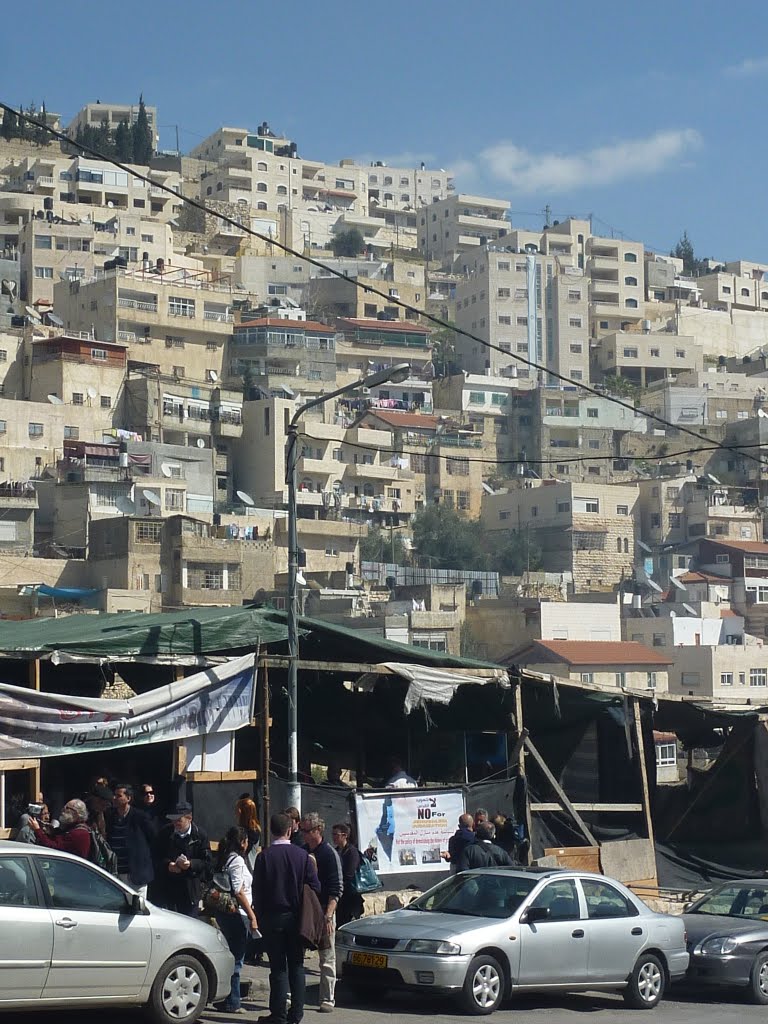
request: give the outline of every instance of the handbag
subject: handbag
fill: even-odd
[[[382,889],[383,885],[378,876],[369,859],[365,856],[361,856],[360,863],[354,877],[353,886],[355,891],[360,894],[371,893]]]
[[[203,910],[211,916],[218,914],[230,914],[239,912],[239,905],[232,887],[231,877],[227,871],[214,872],[211,881],[203,888],[202,899]]]

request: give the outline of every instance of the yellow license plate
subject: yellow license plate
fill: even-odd
[[[356,952],[351,953],[350,962],[355,965],[365,967],[381,969],[386,969],[388,965],[388,958],[386,955]]]

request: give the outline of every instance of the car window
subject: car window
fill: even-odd
[[[24,857],[5,857],[0,857],[0,906],[18,907],[29,906],[38,906],[38,900],[33,878],[28,859]]]
[[[100,874],[83,864],[66,860],[38,858],[37,862],[41,869],[52,904],[55,908],[62,909],[120,913],[128,911],[128,905],[124,891]]]
[[[768,888],[764,885],[749,885],[729,884],[721,887],[702,899],[689,910],[693,913],[752,918],[768,918]]]
[[[409,905],[409,909],[470,916],[483,916],[502,919],[513,915],[536,884],[536,879],[520,876],[473,872],[454,876],[437,886]]]
[[[607,883],[591,879],[582,879],[581,883],[587,904],[588,918],[593,919],[635,917],[640,913],[633,903],[615,888]]]
[[[552,881],[541,891],[531,904],[534,908],[545,907],[551,911],[546,921],[559,921],[576,920],[580,918],[580,907],[575,882],[570,879]]]

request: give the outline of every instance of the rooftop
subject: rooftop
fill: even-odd
[[[435,431],[440,423],[438,417],[427,415],[371,408],[364,415],[373,416],[393,427],[407,429],[420,429],[428,431]]]
[[[698,570],[694,570],[677,577],[678,581],[684,584],[705,582],[708,583],[718,583],[729,584],[732,582],[731,577],[724,577],[711,573]]]
[[[335,333],[335,329],[328,325],[315,321],[305,321],[265,317],[261,317],[256,319],[242,322],[235,327],[235,333],[239,328],[252,327],[277,327],[306,330],[330,334]]]
[[[633,641],[549,641],[537,640],[524,652],[527,662],[538,659],[543,662],[562,662],[574,666],[652,665],[656,666],[671,664],[670,659],[641,643]]]
[[[747,554],[753,554],[768,555],[768,543],[756,541],[744,541],[732,540],[724,541],[711,538],[704,538],[710,543],[718,547],[732,550]]]
[[[367,330],[381,330],[389,332],[396,331],[418,334],[429,334],[429,328],[401,321],[358,318],[337,318],[337,322],[342,328],[346,327]]]

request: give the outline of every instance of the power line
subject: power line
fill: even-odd
[[[459,328],[437,316],[403,301],[368,284],[363,284],[318,259],[300,252],[269,235],[265,235],[221,212],[210,209],[200,200],[186,196],[138,171],[134,168],[83,143],[74,142],[68,136],[33,117],[25,115],[25,120],[66,144],[102,161],[109,163],[133,177],[164,192],[209,216],[213,216],[245,233],[279,249],[288,255],[301,260],[333,277],[348,282],[352,280],[356,288],[364,293],[375,295],[408,312],[412,312],[443,330],[448,330],[512,359],[549,377],[625,408],[635,415],[640,415],[706,443],[712,439],[690,428],[676,424],[655,413],[637,409],[630,403],[515,353],[506,351],[499,346],[464,329]],[[746,452],[744,457],[768,467],[768,462]],[[16,114],[16,109],[0,101],[0,110]],[[718,443],[717,446],[729,451],[735,450]]]

